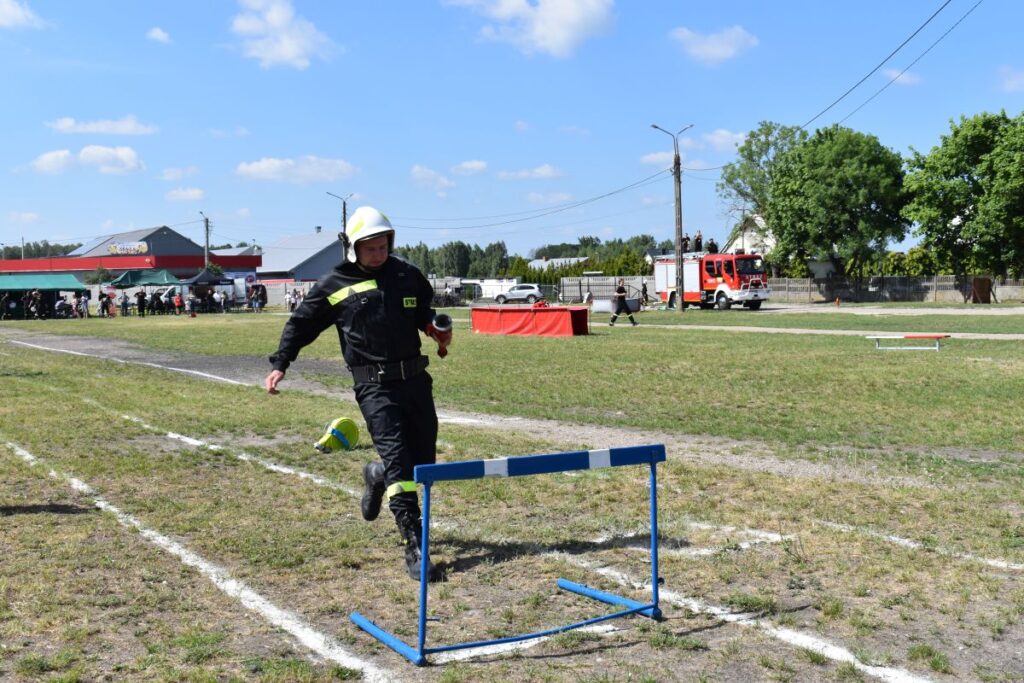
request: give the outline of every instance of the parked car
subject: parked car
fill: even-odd
[[[495,301],[499,304],[503,304],[507,302],[524,302],[531,304],[545,297],[538,284],[520,284],[514,286],[507,291],[496,296]]]

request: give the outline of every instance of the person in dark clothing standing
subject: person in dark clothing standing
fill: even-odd
[[[625,313],[634,327],[638,325],[628,307],[626,300],[627,291],[624,283],[624,279],[619,279],[615,293],[613,302],[615,306],[614,311],[609,322],[609,326],[614,326],[615,322],[620,314]]]
[[[703,237],[701,231],[698,229],[694,236],[693,241],[693,250],[698,252],[702,251],[703,245]]]
[[[274,368],[263,382],[268,393],[274,394],[288,367],[300,351],[333,324],[337,328],[344,362],[353,375],[355,396],[382,462],[374,461],[363,466],[364,491],[361,502],[361,514],[368,522],[377,518],[385,495],[405,544],[405,563],[409,575],[418,581],[422,562],[426,562],[429,581],[440,578],[429,558],[421,558],[422,523],[413,470],[416,465],[436,462],[437,419],[432,392],[432,378],[426,371],[429,359],[420,353],[422,331],[436,341],[438,357],[445,358],[451,338],[450,324],[442,324],[431,307],[433,288],[417,267],[392,255],[395,233],[387,217],[372,207],[361,207],[349,218],[341,237],[346,258],[311,289],[287,321],[276,353],[269,357]]]
[[[145,291],[140,289],[135,295],[136,301],[136,306],[139,317],[144,317],[146,310],[147,299]]]

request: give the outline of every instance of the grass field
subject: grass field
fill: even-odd
[[[571,631],[517,652],[415,667],[353,626],[347,616],[356,609],[411,641],[416,637],[416,586],[402,572],[397,534],[387,517],[367,525],[357,512],[361,465],[376,456],[366,442],[350,453],[322,456],[311,447],[326,422],[342,413],[357,418],[343,374],[329,369],[339,353],[333,332],[305,351],[275,398],[252,385],[266,370],[284,319],[275,315],[5,323],[0,330],[0,526],[0,679],[6,680],[529,681],[710,680],[1024,680],[1024,409],[1019,401],[1024,355],[1020,341],[953,339],[939,352],[880,353],[861,337],[680,329],[679,317],[705,324],[772,324],[784,314],[644,313],[639,329],[595,325],[591,335],[568,340],[471,335],[460,325],[449,358],[430,365],[441,414],[474,418],[441,420],[440,459],[450,461],[660,441],[670,453],[659,479],[664,622],[633,618],[611,622],[614,631]],[[554,586],[558,577],[646,600],[646,472],[632,467],[506,480],[476,480],[435,488],[434,559],[444,565],[448,580],[431,588],[429,643],[464,642],[538,630],[597,615],[603,608]],[[1022,321],[927,314],[910,318],[815,314],[777,326],[831,329],[1020,333]],[[119,363],[127,344],[159,365],[169,357],[223,370],[241,384],[212,381],[135,363]],[[225,578],[234,580],[327,640],[318,650],[244,600]],[[94,350],[85,357],[45,352],[15,342],[57,347],[58,334]],[[177,547],[207,564],[185,563]]]

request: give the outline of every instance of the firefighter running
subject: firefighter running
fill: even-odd
[[[619,279],[617,287],[615,291],[614,300],[615,308],[608,325],[613,327],[619,315],[623,313],[627,314],[632,326],[637,326],[638,324],[629,310],[626,299],[627,295],[627,291],[624,283],[624,279]]]
[[[412,469],[419,464],[434,464],[436,457],[437,419],[432,393],[432,378],[426,371],[429,359],[420,353],[420,330],[438,342],[438,356],[445,357],[451,338],[450,325],[435,325],[431,285],[416,267],[392,255],[395,233],[387,217],[372,207],[361,207],[351,215],[340,236],[345,250],[345,260],[318,281],[290,317],[284,328],[277,352],[270,357],[273,368],[263,382],[268,393],[275,394],[289,364],[330,325],[336,325],[346,366],[353,374],[355,395],[381,460],[366,464],[362,470],[365,487],[361,502],[361,514],[368,522],[377,518],[385,495],[405,545],[405,564],[410,577],[419,580],[421,561],[427,562],[429,581],[441,578],[429,558],[421,558],[422,521]]]

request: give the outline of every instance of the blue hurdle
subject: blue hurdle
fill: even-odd
[[[557,580],[558,587],[605,603],[626,608],[619,611],[563,626],[526,634],[496,639],[432,647],[425,647],[428,591],[427,562],[421,562],[418,638],[415,648],[377,625],[358,612],[349,615],[353,623],[418,666],[426,665],[426,655],[448,651],[508,643],[551,635],[629,615],[637,614],[658,620],[663,615],[659,607],[657,504],[656,464],[666,460],[664,445],[639,446],[527,456],[415,466],[414,480],[423,485],[423,522],[421,551],[424,558],[429,557],[430,499],[431,486],[436,482],[474,479],[486,477],[511,477],[555,473],[575,470],[647,464],[650,470],[651,580],[652,591],[651,602],[643,603],[563,579]]]

